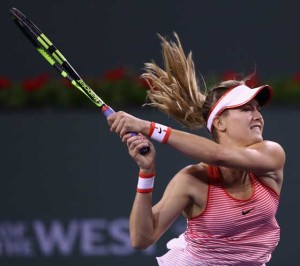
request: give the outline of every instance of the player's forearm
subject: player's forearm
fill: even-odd
[[[135,198],[130,217],[130,239],[133,247],[137,249],[144,249],[148,247],[153,243],[154,227],[152,209],[152,193],[137,193]]]
[[[172,131],[168,139],[167,144],[171,146],[187,156],[206,163],[213,164],[217,163],[218,159],[218,155],[220,152],[220,145],[206,138],[189,133],[177,130],[172,129]]]
[[[171,128],[171,132],[168,137],[166,143],[187,156],[202,162],[213,164],[218,162],[220,153],[220,145],[206,138],[189,133]],[[151,132],[151,122],[147,121],[143,121],[142,126],[142,133],[147,136],[149,136],[149,132]],[[156,133],[159,133],[158,129]],[[160,126],[158,123],[158,127]]]

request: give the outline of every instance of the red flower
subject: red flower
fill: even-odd
[[[231,80],[235,80],[238,76],[239,75],[235,72],[231,71],[226,71],[228,72],[224,72],[222,76],[222,80],[224,81]]]
[[[245,82],[248,87],[253,88],[259,85],[259,78],[257,74],[255,73],[251,75],[250,76],[246,82]],[[226,81],[229,80],[234,80],[238,79],[239,75],[237,73],[230,71],[226,71],[228,72],[224,72],[222,76],[222,80]]]
[[[110,81],[115,81],[123,79],[125,76],[125,69],[121,67],[119,68],[113,69],[106,72],[105,72],[104,76],[105,78],[106,79]]]
[[[147,80],[143,78],[139,78],[138,81],[139,84],[143,87],[148,90],[151,89],[150,83],[151,85],[152,83],[152,81],[151,80]]]
[[[300,72],[296,72],[293,77],[294,81],[298,84],[300,84]]]
[[[0,89],[6,89],[10,87],[12,82],[7,78],[3,76],[0,76]]]
[[[22,86],[24,90],[29,92],[38,90],[42,88],[49,80],[50,79],[50,75],[47,73],[43,73],[34,78],[24,80],[23,82],[22,80]]]
[[[63,80],[61,81],[64,86],[68,88],[72,88],[73,86],[71,82],[72,81],[68,81],[70,80],[63,78],[65,79],[61,79]]]
[[[255,87],[259,86],[260,81],[258,75],[255,73],[251,75],[249,79],[245,82],[247,86],[251,88],[255,88]]]

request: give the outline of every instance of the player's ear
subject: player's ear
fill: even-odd
[[[224,132],[226,128],[225,123],[223,122],[225,122],[222,118],[222,116],[216,116],[213,121],[213,126],[219,131]]]

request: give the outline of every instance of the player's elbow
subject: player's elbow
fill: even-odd
[[[130,238],[131,244],[134,249],[145,249],[152,245],[155,242],[152,239],[143,235],[132,235],[131,233]]]

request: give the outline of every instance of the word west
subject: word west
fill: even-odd
[[[8,221],[0,222],[0,256],[4,257],[20,257],[51,256],[57,255],[66,256],[72,256],[76,255],[83,256],[128,256],[140,251],[134,250],[131,246],[129,236],[129,232],[128,217],[120,217],[110,220],[104,218],[84,219],[75,219],[65,222],[60,220],[44,221],[40,220],[26,221]],[[153,255],[156,250],[155,245],[141,252],[145,255]]]

